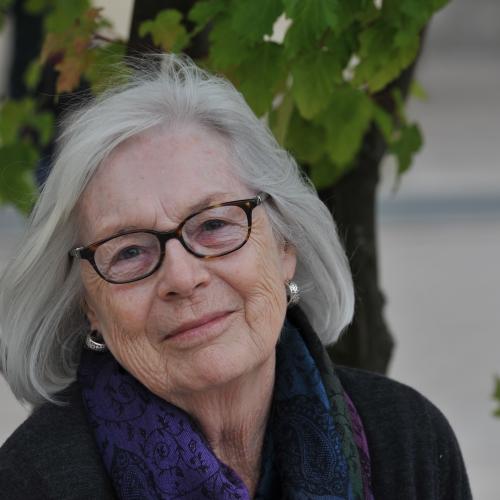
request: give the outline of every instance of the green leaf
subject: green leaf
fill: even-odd
[[[71,27],[77,19],[81,18],[91,7],[90,0],[73,0],[69,1],[61,0],[54,1],[55,7],[45,18],[44,23],[46,32],[59,33],[63,33]]]
[[[360,90],[345,87],[338,89],[333,93],[329,107],[319,118],[326,130],[326,148],[332,162],[340,166],[346,166],[352,161],[359,150],[365,133],[369,126],[372,119],[374,106],[370,99]]]
[[[394,129],[394,121],[392,116],[381,107],[377,105],[374,105],[373,110],[373,118],[376,124],[387,142],[391,141],[393,135]]]
[[[409,92],[411,96],[422,101],[427,101],[428,99],[428,95],[424,87],[416,80],[412,80],[411,86]]]
[[[16,143],[18,140],[21,128],[28,123],[35,112],[35,103],[33,99],[29,98],[25,98],[20,100],[12,100],[6,101],[0,109],[0,145],[7,145]]]
[[[37,87],[40,81],[41,76],[42,72],[42,66],[38,58],[30,62],[25,72],[24,77],[24,81],[28,89],[32,91]]]
[[[54,120],[53,115],[49,112],[37,112],[34,99],[26,98],[21,100],[12,100],[6,101],[0,110],[0,145],[4,146],[17,145],[21,142],[25,143],[31,146],[34,138],[32,133],[26,133],[28,129],[37,133],[38,143],[43,146],[47,144],[52,139],[54,126]],[[25,140],[21,137],[26,134]]]
[[[336,54],[330,51],[318,51],[310,53],[294,62],[291,69],[293,80],[292,92],[296,103],[303,117],[308,119],[312,118],[327,107],[335,85],[341,82],[343,68]]]
[[[328,187],[334,184],[338,179],[347,169],[346,167],[341,167],[331,162],[328,156],[323,156],[321,160],[314,164],[309,164],[309,177],[318,190]]]
[[[376,23],[361,33],[359,40],[360,41],[359,54],[360,62],[355,70],[353,84],[358,86],[366,84],[371,92],[376,92],[382,89],[389,83],[399,76],[399,74],[413,62],[418,52],[420,42],[418,34],[412,34],[404,45],[395,45],[395,38],[398,31],[388,23],[381,21]]]
[[[93,93],[97,94],[107,89],[109,86],[117,83],[118,78],[123,79],[132,74],[130,69],[126,64],[121,64],[126,54],[126,44],[119,42],[113,42],[103,46],[92,49],[92,59],[84,73],[85,79],[90,83]],[[116,69],[118,66],[120,70],[119,75]],[[112,67],[112,71],[108,70]]]
[[[223,12],[227,7],[225,0],[207,0],[203,1],[197,1],[188,14],[188,19],[196,23],[197,25],[197,29],[202,29],[219,14]]]
[[[250,56],[252,52],[252,48],[248,41],[241,36],[241,34],[233,30],[231,20],[226,17],[214,24],[210,32],[209,37],[211,43],[210,52],[210,60],[215,70],[225,70],[232,66],[237,65]]]
[[[290,150],[299,163],[308,165],[317,163],[325,156],[325,128],[301,117],[300,113],[296,109],[292,112],[285,140],[285,145],[286,149]]]
[[[340,25],[339,14],[339,0],[283,0],[286,16],[298,23],[307,23],[304,27],[304,33],[313,34],[316,30],[316,36],[329,26],[334,30]]]
[[[324,37],[327,30],[335,31],[332,27],[336,27],[338,23],[336,9],[337,0],[284,0],[285,10],[286,16],[292,20],[292,24],[289,28],[284,39],[284,43],[286,50],[290,58],[305,50],[319,49],[321,45],[320,40]]]
[[[500,417],[500,377],[496,376],[495,379],[495,388],[492,396],[498,405],[497,409],[494,412],[494,416],[499,417]]]
[[[282,12],[282,5],[281,0],[256,0],[244,1],[238,0],[231,5],[231,22],[233,30],[241,34],[241,36],[249,42],[262,42],[264,35],[271,35],[273,31],[273,26],[276,20]]]
[[[240,83],[239,88],[258,117],[267,112],[270,108],[277,89],[282,84],[286,77],[286,73],[285,62],[282,54],[283,50],[280,45],[270,42],[263,42],[252,50],[251,56],[244,60],[235,71],[236,77]]]
[[[39,157],[37,150],[31,145],[21,142],[0,147],[0,203],[9,203],[14,205],[22,212],[27,214],[31,208],[36,197],[36,189],[33,174],[34,168]]]
[[[405,172],[410,167],[414,154],[418,152],[422,146],[423,140],[421,133],[417,125],[412,124],[405,126],[398,131],[398,137],[389,145],[389,151],[395,155],[398,162],[398,172],[401,174]]]
[[[41,146],[45,146],[49,144],[53,137],[54,131],[54,116],[49,112],[42,112],[32,116],[30,123],[37,131],[39,135],[39,141]]]
[[[185,27],[182,24],[182,14],[178,11],[174,9],[168,9],[160,11],[154,20],[149,20],[142,22],[139,28],[139,35],[142,37],[151,34],[154,44],[160,47],[167,52],[180,52],[188,45],[190,38]]]

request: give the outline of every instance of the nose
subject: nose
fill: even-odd
[[[176,238],[166,242],[164,259],[159,270],[159,278],[158,293],[161,298],[190,297],[196,289],[208,283],[210,274],[203,259],[198,258],[188,252]]]

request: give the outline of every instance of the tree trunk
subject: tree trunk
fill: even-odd
[[[387,149],[384,138],[375,126],[372,126],[366,135],[354,166],[334,185],[318,192],[321,198],[333,214],[351,266],[356,294],[356,309],[353,321],[337,343],[328,349],[331,357],[336,363],[383,373],[387,372],[394,346],[394,341],[385,321],[383,313],[385,298],[379,286],[376,234],[376,189],[378,184],[380,163]],[[392,94],[395,89],[399,89],[403,97],[407,97],[418,57],[413,65],[403,72],[398,79],[374,97],[391,115],[395,112]]]

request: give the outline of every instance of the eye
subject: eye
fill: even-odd
[[[135,258],[139,256],[143,253],[143,249],[139,247],[135,246],[130,246],[119,251],[116,255],[114,260],[116,261],[125,260],[129,260]]]
[[[226,222],[220,219],[212,219],[205,221],[201,226],[201,230],[209,232],[213,232],[220,229],[224,228],[226,226]]]

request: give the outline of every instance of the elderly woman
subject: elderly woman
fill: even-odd
[[[164,56],[157,71],[148,70],[84,107],[65,122],[58,154],[18,253],[1,278],[2,367],[15,396],[36,406],[31,416],[2,447],[0,455],[0,483],[3,499],[43,498],[202,499],[470,499],[468,483],[457,442],[444,416],[417,392],[377,375],[333,366],[323,346],[334,341],[352,318],[354,301],[350,272],[330,215],[296,165],[228,82],[203,72],[187,60]]]

